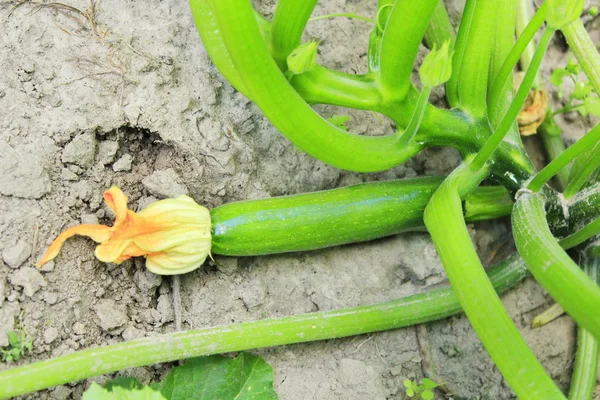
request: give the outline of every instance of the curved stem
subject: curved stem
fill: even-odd
[[[595,145],[600,139],[600,124],[598,124],[588,133],[568,148],[549,164],[538,173],[531,181],[528,186],[528,189],[534,191],[539,191],[544,184],[548,181],[559,171],[577,157]]]
[[[217,18],[223,39],[231,57],[252,98],[270,121],[298,147],[314,157],[339,168],[361,172],[371,172],[385,170],[401,163],[420,151],[422,146],[418,144],[412,144],[403,148],[396,147],[394,136],[374,137],[353,135],[330,124],[322,118],[295,92],[272,59],[259,33],[250,3],[244,0],[212,0],[210,3]]]
[[[434,194],[427,207],[424,216],[425,223],[431,235],[452,286],[474,330],[494,362],[511,388],[520,399],[556,399],[565,398],[530,350],[507,313],[489,281],[472,243],[463,217],[459,193],[459,188],[465,188],[465,178],[471,186],[484,177],[475,175],[468,166],[464,165],[453,172]]]
[[[550,163],[566,150],[566,147],[561,135],[562,133],[560,128],[555,121],[551,113],[548,113],[542,124],[538,128],[538,132],[541,138],[549,159]],[[568,183],[570,170],[570,166],[568,165],[556,174],[559,189],[564,189]]]
[[[470,221],[476,221],[492,219],[501,217],[505,215],[510,215],[514,203],[513,198],[509,192],[502,186],[481,186],[466,197],[464,202],[465,220]]]
[[[339,310],[235,324],[224,326],[170,333],[106,346],[88,349],[55,358],[0,372],[0,398],[6,398],[128,368],[199,356],[337,338],[399,328],[440,319],[459,313],[461,309],[457,298],[451,288],[443,288],[380,304]],[[518,256],[514,256],[490,269],[488,277],[498,292],[503,292],[522,280],[527,274],[524,263]]]
[[[528,24],[523,32],[518,38],[516,42],[507,56],[494,79],[490,92],[490,99],[488,104],[490,109],[496,107],[501,98],[501,94],[505,86],[506,82],[512,76],[513,70],[520,58],[527,48],[544,22],[547,14],[547,3],[543,3]],[[531,64],[527,67],[529,71]],[[534,63],[532,57],[531,63]]]
[[[502,141],[517,117],[528,95],[536,76],[546,51],[554,33],[554,30],[546,28],[538,46],[531,64],[526,73],[522,83],[519,88],[510,107],[492,135],[478,153],[472,164],[472,168],[481,168],[490,158],[498,146]]]
[[[569,45],[571,50],[574,54],[593,87],[595,92],[600,96],[600,55],[595,45],[589,36],[581,20],[577,19],[562,29],[562,31]]]
[[[542,194],[538,193],[527,192],[522,194],[516,202],[512,216],[513,228],[513,234],[518,251],[526,262],[530,271],[535,278],[581,327],[591,332],[596,338],[600,338],[600,315],[597,311],[600,306],[600,289],[577,265],[561,247],[550,231],[545,216],[545,202]]]
[[[598,366],[599,347],[596,338],[590,333],[584,329],[578,328],[577,349],[576,357],[573,368],[573,373],[569,393],[569,400],[588,400],[592,398],[596,385]],[[599,277],[600,259],[596,259],[591,260],[585,259],[583,265],[584,270],[587,274],[596,284],[600,283]]]
[[[380,77],[382,89],[388,98],[403,100],[407,95],[412,85],[410,79],[418,51],[431,17],[439,0],[422,0],[420,1],[396,1],[393,7],[384,31],[381,44],[380,65]]]
[[[275,61],[281,70],[285,71],[287,68],[287,58],[294,49],[301,44],[301,40],[302,34],[318,0],[278,0],[274,14],[272,24],[272,54]]]

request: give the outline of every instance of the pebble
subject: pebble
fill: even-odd
[[[149,271],[144,268],[136,271],[134,275],[133,280],[136,285],[140,291],[145,295],[150,295],[155,289],[161,285],[162,281],[162,276],[153,273]]]
[[[82,323],[78,322],[73,325],[73,333],[77,335],[81,335],[85,334],[85,325]]]
[[[81,217],[81,223],[84,224],[90,224],[95,225],[99,224],[99,222],[98,217],[94,214],[83,214]]]
[[[46,344],[50,344],[54,342],[58,337],[58,331],[55,327],[50,327],[44,331],[43,338],[43,339]]]
[[[12,268],[18,268],[31,256],[32,250],[31,246],[23,240],[19,240],[16,245],[7,249],[3,250],[3,261],[7,264]]]
[[[169,168],[164,170],[158,170],[142,180],[143,186],[152,194],[160,198],[169,198],[176,197],[180,195],[188,195],[189,192],[179,176],[172,168]]]
[[[62,162],[75,164],[81,167],[86,168],[91,167],[94,162],[95,152],[95,143],[96,141],[94,132],[90,130],[77,135],[74,139],[65,146],[62,155]]]
[[[63,168],[61,172],[61,179],[64,181],[75,181],[78,179],[78,175],[73,172],[69,169],[67,168]]]
[[[157,304],[157,310],[161,316],[161,322],[164,323],[174,321],[175,317],[172,297],[168,294],[164,294],[159,296]]]
[[[47,284],[42,276],[37,269],[29,267],[22,268],[14,273],[10,279],[10,283],[14,286],[19,286],[23,287],[23,291],[26,296],[31,297],[41,288],[46,286]]]
[[[123,331],[122,336],[124,340],[128,341],[144,337],[145,335],[144,331],[138,329],[132,326],[129,326]]]
[[[119,148],[119,143],[116,141],[109,140],[105,140],[98,143],[98,153],[97,157],[98,161],[104,165],[110,164],[115,161],[116,154]]]
[[[124,309],[116,304],[114,300],[110,299],[101,299],[93,308],[99,319],[99,325],[102,330],[109,332],[121,327],[129,321]]]
[[[49,261],[40,268],[39,270],[43,272],[51,272],[54,270],[55,266],[55,262],[53,261]]]
[[[113,164],[112,168],[114,172],[123,172],[130,171],[132,166],[133,157],[129,154],[125,154],[120,158]]]
[[[57,303],[58,299],[58,294],[54,292],[46,292],[42,294],[42,297],[45,302],[50,305],[53,305]]]

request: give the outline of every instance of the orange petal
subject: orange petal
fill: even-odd
[[[128,197],[117,187],[113,185],[110,189],[104,192],[103,197],[105,201],[109,208],[114,212],[116,216],[115,221],[113,228],[118,228],[125,220],[128,214],[127,205]]]
[[[66,240],[73,236],[78,235],[87,236],[98,243],[106,241],[110,238],[110,230],[109,226],[84,224],[82,225],[78,225],[70,228],[61,233],[52,243],[48,248],[41,260],[36,264],[38,268],[55,258],[59,253],[62,246]]]

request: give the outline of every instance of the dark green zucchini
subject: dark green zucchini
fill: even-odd
[[[266,199],[231,203],[219,206],[210,211],[212,222],[212,253],[233,256],[248,256],[310,250],[356,242],[366,241],[407,231],[424,229],[423,212],[430,198],[442,181],[444,177],[424,177],[412,179],[366,183],[332,190]]]

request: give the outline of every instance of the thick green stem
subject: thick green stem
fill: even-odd
[[[487,277],[471,241],[462,213],[461,203],[458,189],[478,182],[482,177],[472,175],[472,170],[466,166],[456,170],[442,184],[433,196],[425,211],[424,219],[446,271],[449,280],[475,332],[509,385],[519,398],[528,399],[558,399],[565,398],[530,350],[507,313]],[[465,171],[469,172],[465,178]]]
[[[513,198],[509,192],[502,186],[483,186],[478,188],[466,197],[464,202],[465,218],[468,221],[476,221],[485,220],[502,217],[511,213],[514,203]]]
[[[493,85],[490,90],[490,100],[488,104],[490,109],[494,109],[500,102],[502,98],[502,94],[507,81],[512,77],[514,67],[518,63],[521,56],[530,44],[541,26],[542,26],[545,20],[547,12],[547,4],[543,3],[526,27],[522,34],[518,38],[516,42],[507,56],[494,79]],[[531,63],[527,66],[527,71],[531,67]],[[535,81],[537,75],[537,71],[533,79]]]
[[[412,85],[410,79],[419,48],[430,20],[439,0],[421,0],[419,1],[396,1],[386,24],[381,43],[380,66],[380,76],[381,84],[387,98],[401,100],[405,99]]]
[[[329,339],[400,328],[444,318],[459,313],[462,308],[451,288],[443,288],[384,303],[368,306],[251,322],[165,334],[81,351],[5,371],[0,372],[0,398],[6,398],[128,368],[199,356]],[[498,292],[503,292],[522,280],[527,274],[524,264],[518,256],[514,256],[490,269],[488,277]]]
[[[453,74],[446,87],[447,98],[451,106],[463,108],[476,119],[483,119],[487,111],[487,91],[489,67],[497,14],[503,12],[499,8],[500,0],[467,0],[457,37],[455,48],[455,54],[453,58]]]
[[[287,70],[287,58],[294,49],[301,44],[301,40],[302,34],[318,0],[279,0],[273,17],[272,26],[272,54],[275,61],[282,71]]]
[[[573,54],[574,54],[593,87],[595,92],[600,96],[600,55],[584,26],[581,20],[578,19],[561,29],[568,43]]]
[[[535,278],[581,327],[591,332],[596,338],[600,338],[600,315],[597,311],[600,306],[600,288],[579,267],[562,248],[551,232],[546,221],[544,196],[539,193],[523,192],[517,201],[512,214],[513,234],[518,251],[526,262],[530,271]]]
[[[562,138],[561,133],[562,133],[560,128],[556,123],[551,113],[548,113],[542,124],[539,126],[537,131],[541,138],[550,162],[554,160],[567,149]],[[559,171],[556,175],[559,187],[559,189],[563,189],[567,186],[570,170],[570,165],[568,165]]]
[[[451,48],[454,44],[456,35],[448,14],[446,7],[443,1],[439,1],[431,17],[430,22],[425,33],[424,39],[427,47],[431,49],[435,46],[439,48],[449,39],[451,42]]]
[[[569,400],[587,400],[592,399],[596,384],[598,365],[599,350],[598,341],[592,334],[584,329],[579,328],[577,340],[577,350],[576,357],[573,368],[573,373],[569,393]],[[600,283],[600,275],[599,271],[600,265],[600,259],[596,258],[591,260],[585,259],[583,265],[584,270],[587,274],[596,284]]]
[[[523,81],[518,90],[510,107],[492,135],[478,153],[472,164],[472,168],[481,168],[489,160],[508,132],[518,115],[528,95],[550,42],[554,33],[554,29],[546,28],[538,46],[532,62],[525,75]]]
[[[600,159],[599,155],[600,149],[600,142],[593,147],[589,149],[579,156],[574,160],[573,167],[570,172],[568,184],[564,191],[564,196],[568,199],[575,195],[578,191],[582,189],[585,185],[600,169]]]
[[[597,124],[592,130],[562,153],[554,160],[539,172],[531,181],[528,186],[528,189],[534,191],[539,191],[543,185],[553,177],[556,173],[569,164],[569,163],[587,150],[595,146],[598,141],[600,141],[600,124]]]

